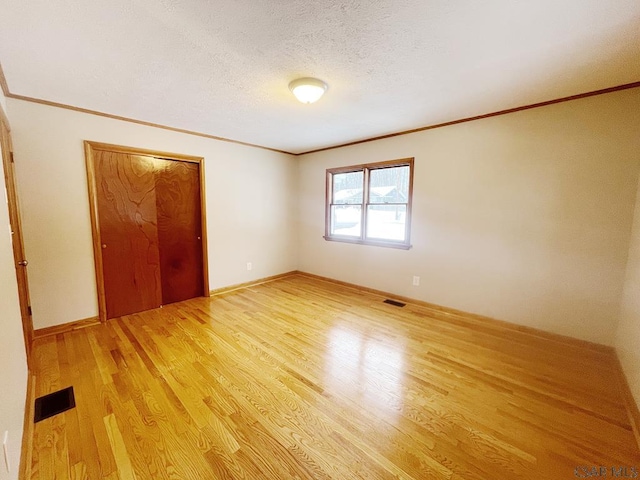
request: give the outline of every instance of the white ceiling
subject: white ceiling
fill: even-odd
[[[0,59],[11,93],[232,139],[296,153],[615,86],[640,81],[640,0],[227,0],[0,0]],[[328,93],[315,105],[302,105],[288,92],[287,83],[300,76],[316,76],[329,84]]]

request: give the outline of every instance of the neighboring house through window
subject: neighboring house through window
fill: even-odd
[[[411,202],[414,158],[409,158],[368,164],[337,168],[327,170],[327,191],[325,240],[375,245],[408,249],[410,245]]]

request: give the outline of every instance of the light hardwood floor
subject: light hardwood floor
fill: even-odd
[[[616,360],[611,352],[504,328],[500,325],[410,304],[403,308],[384,304],[379,296],[299,275],[210,298],[196,299],[79,330],[35,340],[36,397],[73,384],[78,407],[35,425],[31,479],[390,479],[573,479],[577,466],[640,466],[640,457],[618,384]]]

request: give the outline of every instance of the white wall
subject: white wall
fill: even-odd
[[[636,199],[634,220],[628,259],[620,317],[615,345],[636,403],[640,405],[640,182]]]
[[[18,295],[16,274],[14,264],[9,216],[7,207],[4,175],[0,175],[0,190],[2,199],[0,205],[0,366],[0,443],[4,440],[4,431],[9,431],[9,444],[11,471],[6,473],[3,456],[0,452],[0,480],[14,480],[18,478],[18,473],[23,426],[27,376],[27,368]],[[0,105],[4,100],[2,93],[0,93]]]
[[[98,312],[83,140],[89,140],[205,157],[210,289],[217,288],[294,270],[297,266],[297,249],[295,238],[294,196],[291,188],[296,182],[296,160],[292,156],[244,146],[13,99],[8,99],[12,120],[18,180],[21,193],[26,250],[29,261],[30,288],[34,323],[36,329],[96,316]],[[253,271],[246,271],[246,262],[253,262]]]
[[[301,270],[381,290],[566,335],[610,345],[614,340],[624,279],[640,158],[640,89],[633,89],[333,150],[302,156],[299,165],[299,233]],[[415,167],[411,251],[324,241],[325,172],[327,168],[394,159],[415,156]],[[411,287],[412,275],[421,276],[421,287]]]

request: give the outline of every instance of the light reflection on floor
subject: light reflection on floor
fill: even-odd
[[[395,418],[399,416],[403,401],[402,380],[404,345],[393,345],[367,336],[346,326],[338,325],[329,332],[328,349],[325,361],[325,387],[330,391],[336,391],[367,408],[372,408],[384,415],[385,420],[393,422]]]

